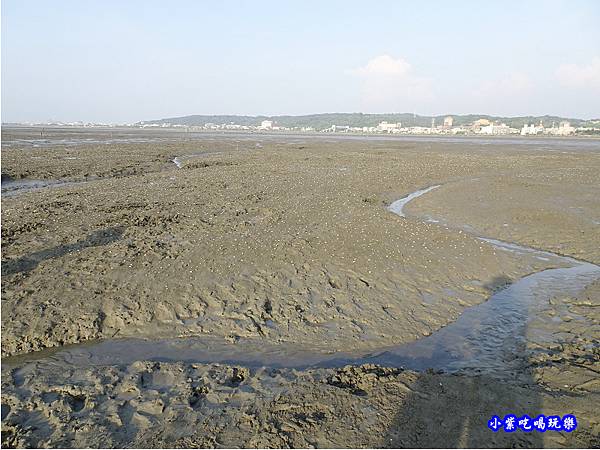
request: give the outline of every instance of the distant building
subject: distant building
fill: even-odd
[[[492,124],[490,120],[483,118],[477,120],[472,123],[471,128],[472,132],[479,133],[479,132],[482,127],[486,127]]]
[[[495,135],[507,135],[511,133],[511,128],[505,124],[496,125],[492,123],[492,124],[486,126],[482,126],[479,131],[478,134]]]
[[[570,125],[570,122],[566,121],[561,121],[558,128],[553,125],[551,128],[548,128],[543,131],[547,134],[562,136],[566,136],[571,135],[576,133],[576,129]]]
[[[415,127],[410,127],[409,132],[409,133],[414,134],[430,134],[432,130],[431,128],[418,126],[413,126]]]
[[[469,130],[467,128],[459,126],[455,127],[454,127],[449,131],[453,134],[467,134]]]
[[[340,132],[345,133],[349,132],[351,127],[347,125],[335,125],[335,124],[328,128],[322,131],[325,132],[331,132],[338,133]]]
[[[273,127],[273,121],[269,120],[265,120],[261,122],[261,124],[260,128],[265,130],[272,129]]]
[[[443,124],[444,128],[452,128],[453,124],[453,117],[451,116],[446,116],[443,121]]]
[[[568,121],[564,121],[560,123],[559,128],[559,134],[563,135],[567,135],[574,134],[575,132],[575,128],[571,126],[569,122]]]
[[[401,123],[388,123],[387,121],[384,121],[380,122],[376,129],[377,131],[381,132],[385,132],[389,133],[396,132],[401,128]]]
[[[528,135],[536,135],[542,130],[533,124],[524,124],[522,129],[521,130],[520,134],[523,136]]]

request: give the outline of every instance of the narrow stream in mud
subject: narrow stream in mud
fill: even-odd
[[[25,193],[44,189],[76,185],[98,180],[98,178],[92,177],[81,181],[72,181],[61,179],[14,179],[10,178],[1,180],[1,195],[4,197],[11,197]],[[188,160],[208,156],[222,155],[222,152],[210,152],[204,151],[176,157],[170,161],[180,170]]]
[[[47,188],[74,185],[84,183],[57,179],[38,180],[32,179],[21,179],[19,180],[6,180],[1,182],[1,195],[4,197],[8,197],[18,195],[22,193],[39,190]]]
[[[204,151],[200,152],[194,153],[181,156],[178,156],[171,160],[176,166],[179,170],[182,168],[187,160],[208,156],[214,156],[221,155],[223,152],[215,152]]]
[[[132,339],[119,339],[66,346],[3,359],[3,364],[18,366],[31,361],[53,364],[66,364],[80,366],[116,364],[126,364],[141,360],[236,364],[253,367],[259,366],[297,368],[318,367],[337,367],[349,364],[373,363],[419,370],[427,369],[509,375],[518,372],[525,362],[519,357],[525,343],[527,322],[538,306],[545,304],[556,295],[573,295],[600,276],[600,266],[551,253],[483,237],[475,236],[500,249],[533,256],[565,267],[549,269],[526,276],[494,294],[485,302],[465,310],[457,320],[428,336],[413,342],[364,354],[340,353],[320,353],[289,344],[271,343],[251,339],[230,343],[214,337],[198,337],[156,340]],[[432,186],[412,193],[392,203],[387,210],[400,216],[405,217],[403,209],[408,202],[438,187]]]

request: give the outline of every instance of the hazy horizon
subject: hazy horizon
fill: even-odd
[[[600,3],[592,1],[534,1],[476,5],[467,2],[406,4],[398,2],[363,3],[359,2],[226,2],[83,2],[69,1],[51,2],[5,0],[2,4],[2,122],[74,121],[120,123],[193,115],[300,115],[342,112],[385,113],[415,113],[419,115],[472,114],[515,117],[550,115],[581,119],[598,119],[600,115]]]
[[[376,115],[396,115],[415,114],[410,112],[383,112],[367,113],[359,111],[345,112],[332,112],[322,112],[302,114],[278,114],[274,115],[262,114],[237,114],[233,113],[213,114],[191,114],[146,118],[127,122],[123,121],[89,121],[77,119],[69,120],[63,120],[51,118],[46,120],[32,121],[11,121],[2,119],[2,124],[16,124],[20,125],[54,123],[74,123],[78,122],[85,123],[92,123],[116,125],[121,125],[157,121],[195,116],[232,117],[245,117],[266,118],[289,117],[304,117],[308,116],[353,114]],[[561,116],[553,114],[500,116],[483,112],[481,113],[473,113],[455,114],[450,112],[439,114],[422,114],[416,113],[417,117],[437,117],[452,116],[457,117],[461,116],[498,117],[509,118],[532,117],[542,117],[546,116],[553,117],[560,117],[565,119],[582,120],[600,120],[600,115],[596,117],[588,117],[584,118],[572,116]]]

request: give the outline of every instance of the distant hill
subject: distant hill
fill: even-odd
[[[173,125],[202,126],[207,123],[222,124],[234,123],[239,125],[254,126],[259,126],[263,120],[272,120],[278,125],[284,127],[312,127],[319,131],[334,125],[346,125],[354,127],[375,126],[382,121],[394,123],[401,122],[403,126],[431,126],[431,121],[434,117],[436,125],[442,124],[444,118],[448,115],[429,116],[414,115],[410,113],[373,114],[353,113],[325,113],[318,114],[295,116],[286,115],[276,116],[249,116],[227,115],[192,115],[139,122],[139,124],[159,124],[169,123]],[[454,126],[469,124],[478,119],[484,118],[493,121],[502,122],[514,128],[521,128],[524,124],[533,123],[537,124],[541,121],[546,126],[551,126],[554,121],[558,127],[560,121],[568,121],[574,126],[581,126],[592,121],[547,115],[541,116],[506,117],[474,114],[466,115],[457,115],[447,114],[452,116],[454,120]]]

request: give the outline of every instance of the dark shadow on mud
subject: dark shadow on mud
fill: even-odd
[[[520,430],[510,433],[501,430],[494,432],[488,428],[487,423],[494,414],[502,418],[508,414],[514,414],[518,417],[526,414],[533,419],[541,412],[541,399],[535,386],[526,384],[523,379],[517,382],[504,381],[488,376],[473,376],[423,373],[414,385],[410,386],[411,391],[380,446],[385,447],[440,448],[485,448],[489,447],[520,448],[539,448],[543,446],[542,434],[536,431],[526,432]]]
[[[59,258],[67,254],[79,251],[86,248],[108,245],[120,239],[125,231],[125,227],[112,227],[103,230],[95,231],[84,239],[70,244],[65,244],[45,250],[31,254],[27,256],[13,260],[7,260],[2,262],[2,267],[1,272],[3,276],[19,273],[28,272],[36,268],[38,264],[46,260]]]
[[[477,366],[454,373],[443,373],[444,360],[443,356],[448,350],[447,345],[436,344],[430,357],[423,361],[432,368],[421,373],[417,381],[410,387],[410,391],[382,442],[380,447],[397,448],[407,447],[416,448],[484,448],[493,447],[516,448],[541,448],[544,443],[542,433],[535,431],[527,432],[520,430],[508,433],[501,429],[495,433],[488,428],[488,421],[495,415],[502,419],[510,413],[519,417],[526,415],[533,419],[542,413],[542,401],[539,388],[533,378],[525,349],[525,342],[518,337],[525,336],[527,325],[526,318],[514,332],[516,336],[505,336],[504,342],[521,342],[515,345],[500,346],[497,355],[498,367],[505,367],[498,370],[488,368],[480,371]],[[484,285],[491,293],[500,291],[514,280],[500,275]],[[477,339],[490,339],[494,337],[488,335],[489,329],[485,327],[473,331]]]

